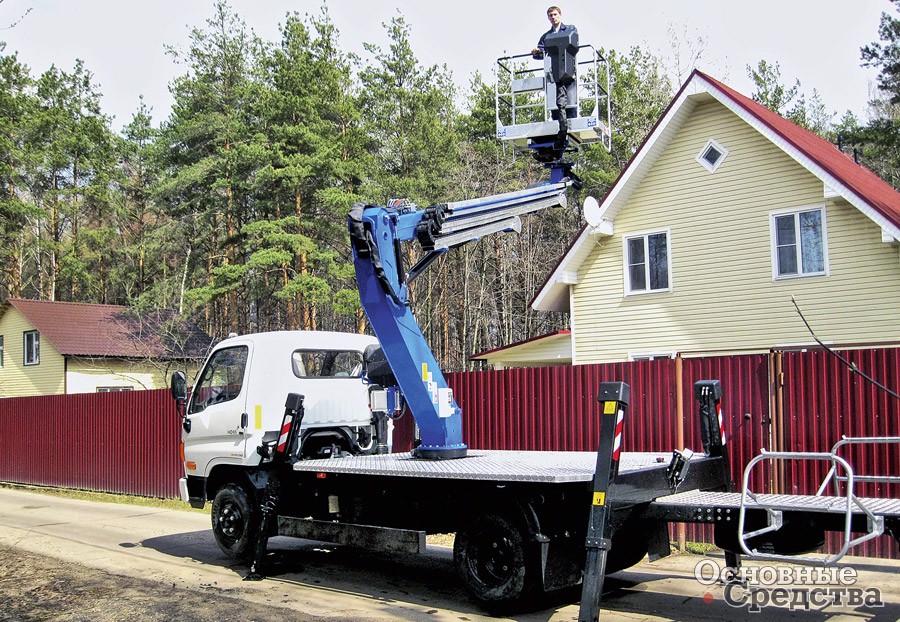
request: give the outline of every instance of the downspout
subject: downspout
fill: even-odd
[[[570,335],[571,355],[571,365],[577,365],[576,356],[576,340],[574,294],[574,285],[569,285],[569,315],[570,313],[569,322]]]

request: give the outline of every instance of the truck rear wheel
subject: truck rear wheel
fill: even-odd
[[[249,558],[258,529],[259,513],[252,507],[246,489],[236,484],[227,484],[218,491],[213,502],[211,516],[213,533],[219,547],[230,558],[239,561],[244,561]]]
[[[507,519],[498,515],[486,515],[477,519],[467,528],[457,533],[454,545],[454,563],[468,590],[477,601],[491,611],[498,612],[508,611],[518,606],[526,595],[529,578],[526,566],[525,542],[521,530]]]

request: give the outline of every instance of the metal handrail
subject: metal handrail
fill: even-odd
[[[545,97],[536,95],[536,91],[518,92],[513,88],[513,82],[522,76],[540,78],[544,70],[543,66],[518,69],[514,66],[514,61],[533,58],[530,53],[502,56],[497,59],[498,73],[495,80],[495,120],[498,132],[504,128],[530,124],[537,121],[520,122],[520,115],[528,110],[543,108],[544,112],[541,123],[551,120],[552,111]],[[576,81],[580,102],[590,102],[590,116],[596,117],[601,127],[606,127],[608,131],[601,132],[600,137],[607,149],[611,148],[611,109],[609,63],[607,59],[591,45],[579,45],[579,50],[587,49],[592,52],[587,60],[576,61],[576,66],[581,67],[589,66],[589,70],[576,72]],[[599,66],[606,66],[606,85],[600,79]],[[500,89],[504,72],[509,80],[509,88]],[[502,122],[501,115],[508,115],[509,125]],[[605,106],[601,107],[601,100],[605,100]]]
[[[852,437],[842,436],[841,440],[836,443],[831,449],[831,453],[837,455],[840,448],[849,445],[880,444],[900,444],[900,437]],[[877,483],[896,484],[900,483],[900,476],[886,475],[857,475],[855,477],[855,482]],[[845,476],[841,476],[836,473],[836,470],[833,465],[826,475],[816,495],[820,495],[828,485],[829,481],[833,480],[836,494],[840,495],[840,483],[847,481]]]
[[[832,565],[842,558],[849,549],[884,534],[884,518],[873,514],[854,493],[855,475],[848,461],[832,452],[770,452],[763,449],[760,455],[751,460],[744,470],[738,522],[738,541],[744,553],[754,559],[826,565]],[[815,460],[832,462],[830,470],[815,496],[820,497],[827,486],[828,480],[836,474],[838,467],[842,468],[846,474],[840,479],[847,483],[845,496],[838,494],[835,499],[845,499],[843,543],[839,552],[832,556],[823,558],[815,558],[799,555],[789,555],[761,553],[756,549],[750,549],[747,540],[760,535],[776,531],[783,526],[783,511],[763,502],[750,490],[749,481],[752,470],[759,462],[777,460]],[[764,509],[767,515],[767,526],[745,534],[746,513],[750,499],[753,503],[752,509]],[[867,516],[868,533],[856,538],[852,538],[851,526],[854,505]]]

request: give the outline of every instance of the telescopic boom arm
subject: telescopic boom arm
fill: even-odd
[[[399,386],[420,429],[421,443],[414,452],[416,457],[430,459],[464,458],[467,448],[463,441],[461,412],[411,310],[408,297],[408,283],[448,250],[496,232],[521,230],[521,215],[551,207],[566,205],[565,191],[574,181],[565,180],[519,191],[470,200],[439,204],[422,209],[410,204],[399,203],[383,207],[356,203],[347,217],[361,302]],[[402,263],[401,243],[416,239],[424,252],[422,259],[407,272]]]

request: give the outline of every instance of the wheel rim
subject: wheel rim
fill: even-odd
[[[245,522],[243,514],[239,506],[232,501],[228,501],[221,506],[218,516],[218,530],[227,540],[236,541],[243,535]]]
[[[500,533],[482,533],[474,544],[471,558],[471,568],[476,577],[486,585],[493,587],[501,585],[508,581],[517,571],[516,559],[516,547],[509,537]]]

